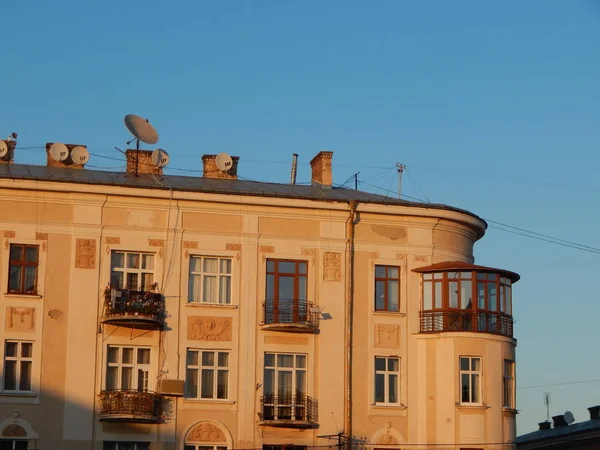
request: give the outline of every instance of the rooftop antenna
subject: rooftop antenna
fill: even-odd
[[[133,114],[125,115],[124,121],[127,128],[135,138],[127,142],[128,146],[134,141],[136,141],[136,152],[135,171],[135,175],[138,176],[140,141],[149,144],[155,144],[158,142],[159,138],[158,134],[154,127],[149,123],[148,119],[144,119],[141,117]]]
[[[402,186],[402,176],[403,172],[407,165],[399,163],[396,163],[396,166],[398,174],[398,196],[399,200],[401,198]]]
[[[293,156],[292,166],[291,173],[291,184],[294,185],[296,184],[296,178],[297,166],[298,154],[294,153]]]
[[[549,392],[545,392],[544,395],[544,404],[546,405],[547,417],[547,422],[550,422],[550,414],[549,410],[550,406],[550,394]]]

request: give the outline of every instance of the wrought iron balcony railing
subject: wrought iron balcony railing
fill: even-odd
[[[452,310],[436,310],[434,311],[420,311],[420,333],[427,333],[452,332],[475,332],[495,334],[501,335],[513,338],[513,317],[504,313],[480,311]]]
[[[275,395],[268,395],[261,397],[261,412],[260,416],[263,424],[275,426],[305,428],[317,426],[318,420],[318,401],[308,396],[298,394],[281,396]]]
[[[312,332],[318,328],[319,324],[319,312],[313,312],[314,308],[313,303],[303,300],[277,299],[275,300],[266,300],[263,304],[263,323],[266,328],[282,330],[288,329],[303,330]]]
[[[107,421],[147,423],[157,423],[159,419],[159,414],[160,396],[153,392],[136,390],[104,390],[99,394],[100,412],[100,420]]]
[[[159,293],[133,290],[128,290],[106,289],[105,294],[105,308],[103,321],[107,323],[141,323],[145,322],[151,325],[160,325],[164,308],[163,296]]]

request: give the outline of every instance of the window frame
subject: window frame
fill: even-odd
[[[30,340],[8,339],[4,339],[2,383],[2,393],[21,394],[30,394],[34,393],[34,346],[35,342]],[[14,380],[15,389],[6,389],[7,375],[7,362],[15,362]],[[21,389],[21,372],[23,363],[29,363],[29,389]],[[8,356],[7,348],[9,343],[17,344],[16,356]],[[22,356],[22,348],[23,344],[30,344],[30,357]]]
[[[460,405],[473,406],[483,406],[483,358],[479,356],[460,355],[459,358],[459,401]],[[469,384],[468,385],[469,389],[468,390],[470,401],[463,401],[463,382],[462,384],[463,375],[468,375]],[[478,401],[472,401],[473,393],[473,376],[477,376],[478,384],[477,389]],[[479,360],[479,370],[472,369],[472,360]],[[462,369],[462,360],[468,360],[468,365],[469,369]]]
[[[274,318],[279,318],[280,314],[280,308],[284,309],[281,313],[286,314],[285,308],[292,308],[292,323],[304,322],[309,314],[309,264],[307,260],[299,259],[280,259],[270,258],[266,260],[265,273],[265,305],[267,309],[272,309],[272,314]],[[279,285],[282,278],[293,278],[293,285],[294,283],[292,298],[280,298],[279,292],[280,290]],[[294,272],[283,272],[279,270],[279,265],[283,263],[292,263],[295,265]],[[270,276],[274,277],[272,286],[273,298],[269,297],[269,284]],[[300,299],[301,286],[302,278],[304,278],[304,299]],[[304,265],[305,273],[301,272],[301,265]],[[273,270],[268,269],[271,262],[273,265]],[[305,309],[301,309],[302,305]]]
[[[116,344],[110,344],[105,347],[106,351],[104,374],[104,389],[107,391],[126,391],[151,392],[151,382],[153,374],[152,367],[153,352],[151,346],[136,346]],[[123,388],[123,368],[131,368],[131,386],[128,388]],[[116,368],[115,388],[108,388],[109,370],[112,366]],[[138,363],[138,350],[147,350],[149,353],[149,363]],[[123,363],[123,349],[133,349],[132,356],[132,363]],[[109,353],[111,348],[115,348],[119,349],[118,354],[118,362],[109,362]],[[142,389],[139,388],[140,378],[139,379],[141,369],[145,377],[143,380],[144,386]]]
[[[232,305],[233,273],[233,258],[230,256],[206,255],[195,254],[189,256],[188,275],[188,294],[187,303],[190,304],[228,305]],[[215,276],[217,280],[217,290],[216,301],[206,301],[204,298],[204,280],[207,275]],[[221,294],[221,279],[226,277],[229,281],[229,295],[225,302],[220,302]],[[217,259],[217,272],[204,272],[204,259]],[[192,284],[195,276],[200,276],[200,299],[194,299]],[[200,259],[200,263],[201,271],[192,271],[192,259]],[[229,273],[221,272],[221,265],[222,261],[229,261]]]
[[[40,264],[40,256],[39,245],[35,244],[10,243],[8,258],[8,269],[7,292],[8,294],[17,295],[38,295],[39,272]],[[34,289],[29,291],[25,289],[25,279],[24,272],[26,267],[35,267],[35,272]],[[15,266],[20,267],[20,283],[19,290],[11,289],[11,270]],[[20,247],[22,251],[22,258],[19,260],[12,260],[12,250],[17,247]],[[29,249],[34,248],[36,252],[36,261],[27,261],[27,249]]]
[[[373,307],[375,312],[380,312],[399,313],[401,306],[400,302],[401,298],[401,266],[388,265],[380,264],[376,264],[374,268],[374,303]],[[389,304],[390,306],[389,282],[397,282],[397,297],[396,302],[397,306],[397,310],[390,310]],[[384,304],[383,309],[378,309],[377,304],[377,282],[383,282],[384,288]],[[385,276],[381,277],[377,276],[378,268],[381,268],[385,270]],[[397,277],[390,276],[390,269],[395,269],[397,272]]]
[[[515,374],[515,360],[505,359],[503,361],[503,408],[508,409],[514,410],[516,407]],[[507,372],[507,367],[509,368],[508,373]]]
[[[222,443],[217,444],[208,442],[206,443],[192,443],[184,442],[184,450],[198,450],[202,448],[212,447],[212,450],[228,450],[229,448],[228,444],[223,445]]]
[[[185,381],[185,390],[184,397],[186,400],[199,401],[229,401],[231,393],[231,351],[224,349],[209,349],[187,348],[186,352],[185,369],[186,376]],[[205,371],[213,371],[212,393],[213,391],[213,397],[202,397],[203,376]],[[196,371],[196,397],[188,396],[189,382],[188,373],[191,369]],[[218,397],[219,373],[226,373],[227,378],[226,383],[226,395],[223,399]],[[213,353],[213,365],[204,365],[203,358],[204,353]],[[197,364],[193,365],[189,364],[189,354],[192,352],[197,353]],[[222,354],[227,355],[227,363],[224,367],[219,365],[219,356]]]
[[[103,445],[102,450],[123,450],[128,450],[127,447],[132,445],[134,446],[133,450],[150,450],[150,441],[103,441]],[[122,449],[121,446],[125,447]]]
[[[374,360],[374,372],[373,394],[374,404],[377,406],[400,406],[401,402],[400,389],[401,385],[400,375],[401,377],[401,358],[398,356],[391,356],[375,355]],[[377,401],[377,375],[384,375],[384,402]],[[390,392],[390,382],[389,380],[392,375],[396,375],[396,392],[397,402],[389,402]],[[396,360],[398,371],[389,370],[389,360]],[[385,360],[385,370],[377,369],[377,359],[381,359]]]
[[[157,263],[156,253],[148,251],[135,251],[116,249],[112,249],[110,253],[110,287],[119,290],[126,290],[150,292],[152,285],[155,281],[156,261]],[[139,268],[134,268],[128,267],[128,255],[139,255]],[[117,254],[123,254],[123,267],[115,267],[113,264],[113,257]],[[143,267],[144,256],[152,256],[152,269],[144,269]],[[137,285],[134,287],[129,286],[128,279],[128,274],[137,274]],[[122,273],[122,287],[113,282],[114,273]],[[152,282],[147,286],[144,286],[144,275],[151,275]]]

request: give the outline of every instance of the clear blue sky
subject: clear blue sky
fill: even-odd
[[[4,2],[2,9],[0,133],[19,132],[19,146],[40,146],[49,141],[87,144],[94,154],[120,159],[113,146],[124,148],[129,136],[121,120],[127,112],[149,117],[161,134],[161,144],[172,156],[169,173],[183,173],[175,169],[201,169],[201,154],[225,151],[241,156],[240,173],[245,178],[287,182],[292,152],[300,153],[299,181],[308,181],[308,160],[321,149],[334,150],[334,181],[340,183],[357,171],[361,180],[395,190],[393,163],[402,162],[430,200],[467,208],[486,218],[598,247],[600,119],[600,3],[592,0],[398,1],[296,1],[168,2],[162,1],[90,2],[64,1],[56,2]],[[523,277],[515,289],[516,335],[518,339],[518,382],[520,387],[600,378],[600,361],[596,347],[600,301],[597,284],[600,256],[492,230],[476,247],[477,262],[518,271]],[[532,430],[545,418],[543,391],[552,392],[552,415],[571,410],[579,421],[587,417],[586,407],[600,403],[599,382],[518,391],[519,435]],[[40,149],[23,150],[17,153],[16,162],[44,164],[45,156]],[[122,167],[119,161],[92,156],[89,166]],[[416,197],[421,195],[406,177],[404,193]]]

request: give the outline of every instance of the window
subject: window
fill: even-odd
[[[103,450],[149,450],[149,442],[111,442],[105,441],[103,444]]]
[[[265,323],[297,323],[306,322],[308,317],[307,298],[307,261],[267,260],[267,267],[266,293],[265,310]]]
[[[220,351],[194,350],[190,349],[187,353],[186,388],[186,398],[215,399],[228,399],[229,364],[229,353]]]
[[[399,277],[399,267],[377,265],[375,268],[375,310],[380,311],[399,312],[399,286],[400,282]]]
[[[33,295],[37,294],[37,281],[39,260],[38,257],[38,245],[33,245],[11,244],[10,249],[9,274],[9,280],[8,293],[13,294],[26,294]]]
[[[130,390],[147,391],[149,387],[150,358],[151,352],[150,348],[132,347],[109,346],[107,356],[107,365],[106,390]]]
[[[504,360],[503,388],[503,406],[506,408],[515,409],[515,389],[514,380],[515,376],[514,371],[514,362],[509,360]]]
[[[460,373],[461,403],[466,404],[481,404],[481,357],[460,357]]]
[[[189,296],[188,302],[214,303],[227,304],[231,304],[231,283],[232,261],[230,258],[207,257],[199,256],[191,256],[190,261]]]
[[[305,400],[306,392],[307,356],[303,354],[287,354],[265,353],[264,363],[263,408],[263,419],[268,420],[305,420],[307,416],[306,404]]]
[[[208,445],[204,443],[196,445],[197,444],[187,444],[187,442],[184,446],[184,450],[227,450],[228,448],[227,446],[217,445],[212,445],[208,444]]]
[[[399,357],[375,357],[375,403],[395,404],[399,404],[399,382],[400,374]]]
[[[28,440],[22,440],[4,439],[0,438],[0,450],[28,450]]]
[[[28,392],[32,391],[32,358],[33,342],[13,341],[12,340],[5,343],[4,374],[4,381],[3,385],[4,391],[24,392]]]
[[[290,444],[286,445],[286,444],[282,445],[263,445],[262,450],[306,450],[308,446],[301,446]]]
[[[111,255],[111,287],[118,290],[126,289],[151,292],[154,278],[154,255],[149,253],[124,252],[120,251],[113,251]]]

